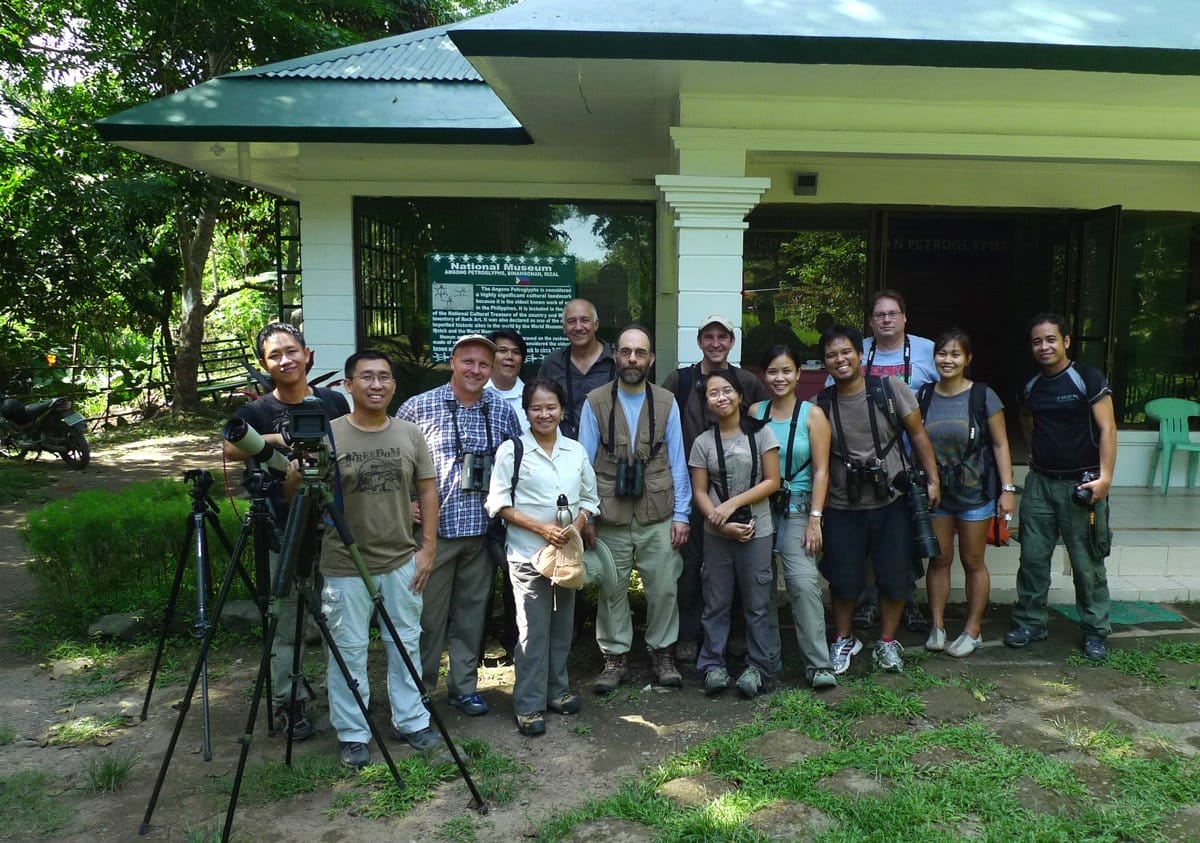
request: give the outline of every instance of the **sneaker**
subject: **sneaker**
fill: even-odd
[[[674,664],[671,648],[656,649],[647,647],[650,658],[652,671],[658,685],[668,688],[681,688],[683,683],[682,677]]]
[[[946,646],[946,633],[944,628],[935,627],[932,628],[924,646],[925,650],[933,652],[940,652],[945,650]]]
[[[562,715],[572,715],[578,713],[582,708],[582,700],[580,696],[571,692],[567,692],[556,698],[548,702],[547,707],[550,711]]]
[[[878,622],[880,617],[879,610],[877,603],[871,602],[865,602],[858,605],[855,610],[853,617],[853,626],[857,629],[868,629]]]
[[[372,763],[371,754],[367,744],[359,742],[339,742],[339,758],[342,765],[354,770],[360,770]]]
[[[593,683],[594,691],[600,695],[606,695],[616,690],[628,677],[625,654],[605,654],[603,670]]]
[[[873,656],[876,664],[881,670],[899,672],[903,670],[904,664],[901,654],[903,647],[898,641],[894,640],[887,642],[880,640],[875,645]]]
[[[862,642],[854,636],[839,638],[830,646],[830,656],[834,674],[838,675],[843,674],[848,670],[851,658],[862,650]]]
[[[747,698],[752,699],[758,695],[763,686],[763,679],[759,671],[755,668],[751,666],[746,668],[739,677],[736,682],[737,687],[742,694]]]
[[[464,714],[470,716],[480,716],[488,713],[490,709],[486,701],[477,693],[458,695],[451,694],[447,697],[449,705]]]
[[[1033,642],[1045,640],[1048,636],[1048,632],[1044,627],[1039,629],[1031,629],[1021,626],[1017,626],[1004,635],[1003,643],[1007,646],[1013,648],[1022,648]]]
[[[953,657],[960,658],[970,655],[982,645],[982,636],[972,636],[964,631],[955,641],[946,648],[947,654]]]
[[[706,694],[711,695],[717,694],[725,690],[729,685],[729,675],[727,671],[724,667],[712,667],[707,670],[704,680],[704,690]]]
[[[530,714],[519,714],[515,715],[515,719],[519,733],[524,736],[529,737],[539,736],[545,734],[546,728],[543,712],[535,712]]]
[[[402,732],[393,725],[389,732],[389,737],[394,740],[407,742],[412,748],[418,751],[424,751],[439,745],[442,741],[441,737],[431,729],[427,727],[410,732]]]
[[[1097,662],[1104,661],[1107,657],[1107,651],[1105,642],[1102,638],[1096,637],[1089,637],[1085,639],[1083,646],[1083,653],[1085,658],[1090,661]]]
[[[913,603],[906,603],[904,608],[902,622],[907,630],[917,633],[925,633],[930,631],[932,626],[929,620],[925,618],[919,608]]]
[[[297,742],[302,742],[312,737],[316,730],[310,719],[305,714],[303,701],[297,701],[294,709],[290,713],[286,704],[276,708],[274,714],[281,734],[287,735],[290,724],[292,731],[292,741]]]
[[[838,687],[837,679],[832,670],[828,669],[818,669],[812,672],[810,679],[810,683],[813,689],[818,690]]]

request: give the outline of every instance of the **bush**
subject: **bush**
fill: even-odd
[[[187,485],[177,481],[161,480],[130,484],[119,491],[89,490],[30,512],[24,533],[33,557],[30,568],[46,601],[66,633],[79,632],[98,616],[115,612],[133,612],[157,620],[167,599],[180,549],[186,532],[191,505]],[[212,528],[207,529],[213,587],[221,583],[229,558]],[[190,570],[185,574],[178,608],[184,612],[195,602],[195,550],[188,548]],[[234,541],[241,526],[228,505],[221,506],[220,520],[227,536]],[[253,569],[252,549],[248,547],[242,558],[248,569]]]

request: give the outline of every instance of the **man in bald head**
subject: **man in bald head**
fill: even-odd
[[[568,302],[564,308],[562,321],[564,333],[570,342],[567,346],[556,350],[544,359],[538,375],[563,384],[567,393],[567,401],[561,426],[562,433],[572,439],[578,439],[580,415],[588,394],[597,387],[610,383],[617,377],[617,367],[612,346],[599,340],[596,335],[599,322],[597,312],[592,302],[578,297]]]

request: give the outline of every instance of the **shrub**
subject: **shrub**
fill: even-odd
[[[191,504],[187,485],[177,481],[158,480],[131,484],[118,491],[88,490],[30,512],[24,533],[33,557],[30,566],[41,592],[66,633],[79,632],[98,616],[114,612],[135,612],[156,620],[166,600],[187,527]],[[211,575],[216,586],[224,575],[229,558],[214,532],[208,528]],[[195,551],[188,547],[189,571],[185,573],[179,606],[184,613],[195,600]],[[221,507],[221,524],[232,542],[241,526],[227,504]],[[249,569],[253,569],[253,555],[249,547],[242,559]]]

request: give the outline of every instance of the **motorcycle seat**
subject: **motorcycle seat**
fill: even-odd
[[[35,417],[55,403],[59,399],[53,398],[29,404],[24,407],[27,414],[27,419]]]

